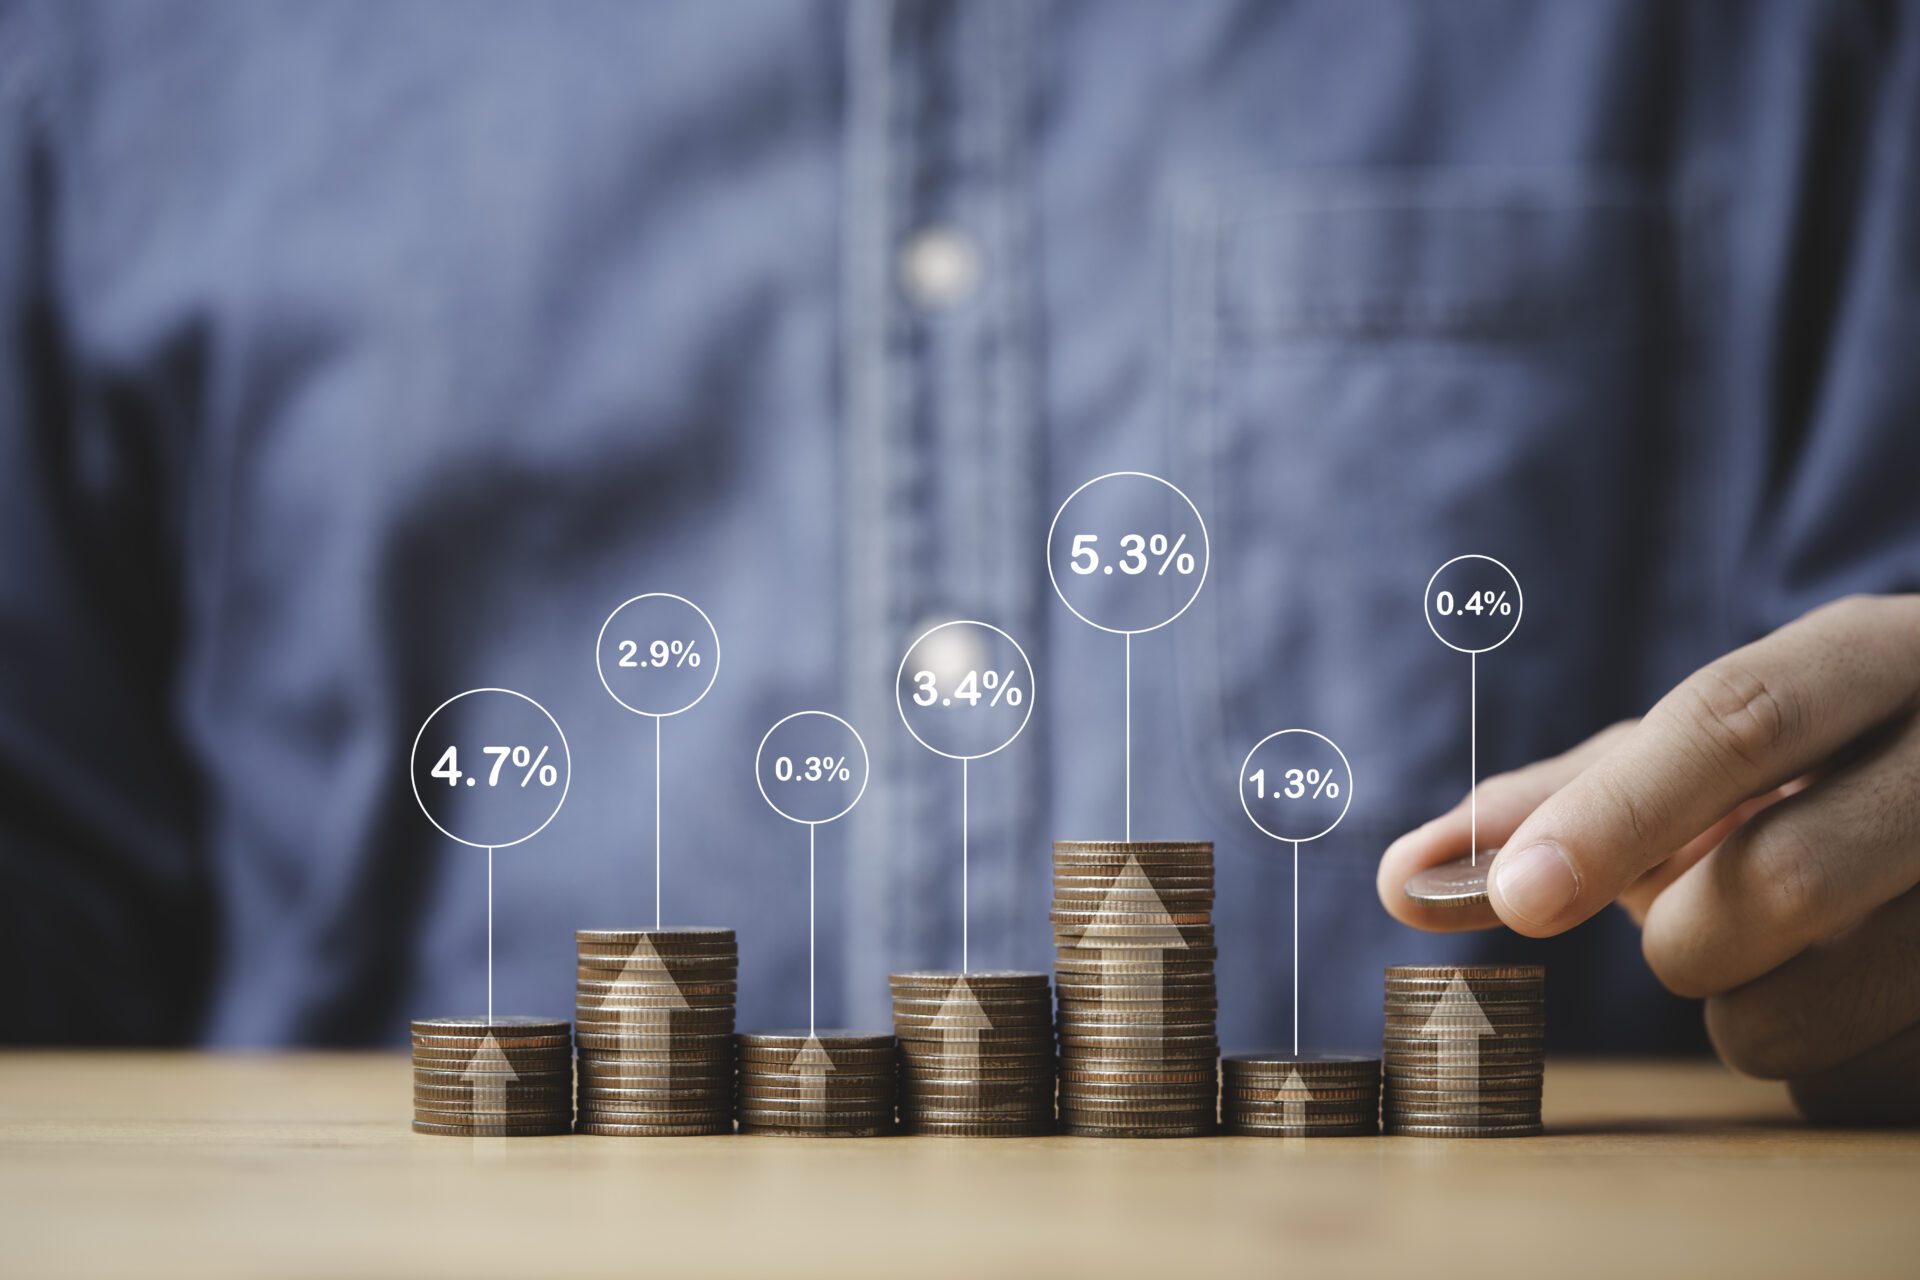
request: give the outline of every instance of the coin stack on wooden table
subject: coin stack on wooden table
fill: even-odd
[[[580,1050],[578,1131],[603,1136],[691,1136],[733,1132],[733,1041],[739,948],[733,931],[724,927],[577,931],[576,1015]]]
[[[1071,1135],[1115,1137],[1182,1137],[1211,1133],[1216,1125],[1218,1089],[1217,999],[1214,972],[1217,949],[1211,918],[1213,898],[1213,845],[1208,842],[1056,842],[1054,846],[1054,892],[1051,916],[1055,935],[1060,1059],[1060,1131]]]
[[[738,1035],[738,1119],[742,1134],[780,1134],[816,1137],[878,1137],[894,1132],[897,1091],[897,1047],[894,1035],[839,1031],[772,1031]]]
[[[1386,970],[1383,1117],[1388,1134],[1440,1137],[1515,1137],[1540,1133],[1545,1051],[1545,968],[1536,965],[1412,966],[1392,966]]]
[[[1223,1057],[1222,1124],[1225,1132],[1249,1136],[1320,1137],[1378,1135],[1381,1067],[1379,1058],[1361,1055],[1270,1052],[1236,1054]]]
[[[903,1131],[915,1134],[979,1137],[1025,1136],[1052,1132],[1054,1117],[1055,1062],[1052,996],[1047,974],[1035,972],[985,971],[965,973],[948,971],[896,973],[890,979],[901,1064],[900,1120]]]
[[[411,1023],[415,1132],[451,1136],[499,1137],[565,1134],[571,1130],[573,1053],[570,1025],[564,1020],[511,1016],[417,1019]]]

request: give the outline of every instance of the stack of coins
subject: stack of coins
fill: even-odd
[[[876,1137],[894,1130],[897,1087],[897,1045],[893,1035],[831,1030],[744,1033],[738,1036],[738,1115],[742,1134],[781,1134],[816,1137]]]
[[[494,1017],[416,1019],[411,1023],[414,1090],[414,1132],[477,1137],[537,1136],[567,1133],[571,1129],[573,1054],[570,1025],[565,1020],[506,1016]]]
[[[1389,966],[1386,981],[1383,1117],[1387,1133],[1439,1137],[1510,1137],[1540,1133],[1545,1047],[1544,967],[1529,965],[1435,966]]]
[[[1259,1136],[1314,1137],[1376,1135],[1379,1131],[1381,1064],[1378,1058],[1359,1055],[1270,1052],[1231,1055],[1223,1058],[1222,1125],[1228,1133]]]
[[[1046,973],[984,971],[964,974],[955,972],[910,972],[890,976],[896,1032],[901,1050],[901,1125],[908,1133],[982,1137],[1034,1135],[1051,1132],[1054,1118],[1055,1061],[1051,993]]]
[[[1060,1128],[1070,1135],[1116,1137],[1172,1137],[1204,1135],[1216,1126],[1218,1082],[1214,964],[1217,953],[1210,912],[1213,900],[1213,849],[1211,843],[1131,843],[1058,841],[1054,846],[1053,924],[1057,951]]]
[[[734,1073],[732,1053],[738,962],[734,931],[720,927],[628,930],[580,930],[576,935],[578,955],[576,1007],[580,1053],[578,1131],[603,1136],[685,1136],[732,1133]]]

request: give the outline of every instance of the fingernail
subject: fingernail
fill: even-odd
[[[1527,923],[1543,928],[1551,925],[1574,901],[1580,891],[1577,874],[1564,852],[1554,845],[1542,843],[1530,847],[1516,855],[1499,857],[1494,870],[1497,887],[1506,906]]]

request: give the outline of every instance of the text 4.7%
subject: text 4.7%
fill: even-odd
[[[556,765],[545,763],[549,748],[542,746],[536,756],[526,745],[513,746],[484,746],[481,752],[492,758],[491,768],[486,772],[486,784],[490,787],[499,786],[502,767],[510,762],[514,769],[522,772],[518,786],[525,788],[536,780],[545,788],[557,785],[559,776]],[[464,780],[467,786],[476,786],[480,775],[463,773],[459,766],[458,748],[450,745],[430,771],[431,776],[445,779],[449,786],[457,786]]]

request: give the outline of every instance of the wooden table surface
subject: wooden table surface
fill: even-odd
[[[249,1055],[0,1053],[0,1275],[417,1276],[767,1275],[1204,1276],[1224,1274],[1497,1275],[1920,1275],[1920,1132],[1827,1132],[1796,1124],[1780,1087],[1740,1080],[1709,1064],[1552,1063],[1546,1086],[1548,1137],[1505,1141],[1200,1139],[1176,1141],[718,1138],[647,1140],[577,1137],[475,1140],[412,1135],[408,1062],[400,1055]]]

